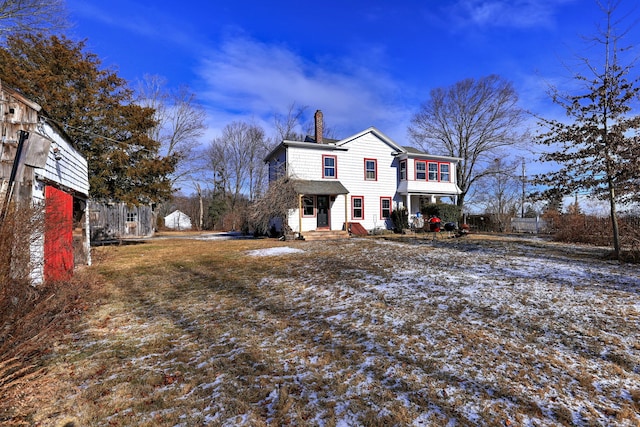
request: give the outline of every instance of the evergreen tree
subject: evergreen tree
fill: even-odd
[[[64,37],[31,34],[8,36],[5,48],[0,48],[0,77],[4,83],[22,92],[25,96],[41,105],[49,118],[62,126],[73,141],[76,147],[88,159],[91,196],[96,199],[121,201],[132,204],[163,200],[169,197],[172,191],[169,176],[174,170],[176,158],[170,155],[162,158],[159,154],[160,143],[150,138],[149,130],[155,127],[154,110],[133,103],[133,93],[127,86],[127,82],[116,75],[114,71],[102,68],[101,63],[95,54],[86,52],[84,42],[74,42]]]
[[[564,206],[563,195],[558,189],[554,187],[545,192],[546,199],[546,205],[544,209],[545,212],[553,211],[552,212],[562,213]]]
[[[579,74],[574,78],[583,84],[584,94],[564,96],[557,90],[552,91],[552,100],[564,108],[572,121],[568,123],[552,120],[541,119],[541,125],[547,129],[538,136],[538,142],[558,149],[542,156],[542,160],[556,162],[562,166],[558,171],[538,177],[537,182],[565,195],[584,192],[597,196],[609,202],[612,227],[612,237],[615,254],[619,258],[620,248],[617,208],[619,202],[638,197],[636,189],[638,170],[638,149],[637,142],[640,117],[631,114],[633,105],[638,99],[639,90],[637,77],[629,80],[628,76],[632,69],[632,65],[622,65],[620,55],[624,50],[619,44],[625,32],[616,32],[618,22],[613,22],[613,13],[618,3],[601,8],[606,16],[606,25],[594,40],[603,48],[601,66],[595,66],[587,59],[583,59],[590,76]]]

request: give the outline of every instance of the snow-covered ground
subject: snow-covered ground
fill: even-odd
[[[640,389],[640,274],[637,266],[601,261],[559,245],[555,251],[536,244],[500,242],[484,245],[464,241],[457,244],[416,240],[413,245],[379,240],[371,245],[356,240],[335,247],[341,264],[334,266],[340,273],[324,280],[322,272],[332,268],[337,259],[313,255],[319,262],[307,272],[296,271],[291,279],[264,278],[260,287],[286,288],[296,302],[295,319],[315,314],[302,325],[318,345],[307,349],[305,355],[286,359],[286,371],[294,376],[294,383],[305,384],[305,378],[317,375],[343,382],[346,388],[344,395],[322,397],[307,390],[307,398],[320,409],[330,400],[340,401],[341,425],[358,425],[362,414],[351,408],[351,400],[383,395],[387,396],[370,407],[383,416],[399,403],[415,414],[413,425],[435,425],[476,423],[490,425],[497,420],[525,425],[638,425]],[[336,346],[349,347],[360,356],[350,356],[357,363],[345,369],[320,362],[328,347],[332,352]],[[286,342],[293,331],[278,331],[272,339]],[[329,330],[332,340],[323,339]]]
[[[164,425],[307,425],[520,426],[640,426],[640,268],[602,260],[598,250],[529,241],[420,240],[398,241],[352,239],[347,241],[274,243],[273,249],[250,249],[237,253],[248,270],[260,267],[265,271],[259,278],[243,280],[241,288],[211,286],[204,290],[180,288],[180,301],[168,301],[163,286],[156,287],[148,304],[181,327],[171,336],[161,338],[172,342],[169,353],[147,354],[144,349],[149,341],[161,339],[148,333],[155,314],[131,311],[118,322],[112,313],[110,333],[92,332],[101,339],[130,340],[140,347],[138,357],[127,360],[128,372],[181,372],[146,396],[166,403],[163,410],[144,415],[139,409],[121,409],[108,420],[114,425],[135,413],[139,422],[175,415],[178,421]],[[96,339],[81,350],[104,344]],[[274,262],[270,270],[263,263]]]

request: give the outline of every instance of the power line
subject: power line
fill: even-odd
[[[119,144],[123,142],[118,140],[91,132],[84,129],[72,126],[66,123],[61,122],[47,117],[41,116],[45,120],[56,124],[64,129],[70,128],[80,132],[87,135],[104,139],[109,141],[114,142]]]
[[[86,135],[94,137],[99,138],[115,143],[124,147],[126,143],[125,141],[116,140],[116,139],[88,131],[84,129],[72,126],[66,123],[61,122],[50,118],[42,116],[45,121],[48,121],[56,124],[64,129],[68,128],[73,129]],[[140,148],[139,151],[145,151],[152,154],[159,154],[153,151],[146,148]]]

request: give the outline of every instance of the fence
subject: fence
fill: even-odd
[[[521,233],[530,233],[534,234],[543,233],[549,232],[549,228],[546,221],[538,217],[534,218],[511,218],[511,228],[512,232]]]

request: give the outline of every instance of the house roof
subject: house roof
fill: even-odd
[[[340,140],[323,137],[324,144],[334,144],[338,142]],[[315,137],[310,135],[306,135],[304,141],[305,142],[307,142],[316,143],[316,139]]]
[[[349,192],[340,181],[334,180],[319,181],[305,180],[296,180],[293,184],[295,190],[298,194],[313,195],[327,195],[348,194]]]
[[[268,162],[272,158],[281,150],[287,147],[294,147],[321,150],[334,151],[338,150],[343,151],[348,150],[346,144],[368,133],[373,134],[386,144],[393,150],[395,156],[426,158],[445,161],[461,161],[461,158],[447,156],[433,155],[411,146],[401,146],[394,141],[375,127],[369,127],[369,128],[341,140],[330,139],[324,138],[324,143],[320,144],[316,143],[314,136],[306,136],[305,141],[300,141],[284,140],[270,151],[264,159],[264,162]]]
[[[288,140],[284,140],[277,145],[264,157],[263,161],[267,162],[276,155],[279,151],[288,147],[294,147],[312,149],[318,150],[335,151],[347,151],[348,148],[340,147],[333,143],[327,144],[328,143],[319,144],[312,142],[296,141]]]
[[[405,151],[403,147],[402,147],[396,143],[390,138],[375,127],[370,127],[358,133],[341,140],[336,143],[339,146],[341,146],[368,133],[372,133],[385,143],[391,147],[395,151],[400,153]]]
[[[428,159],[446,161],[451,161],[460,162],[463,158],[448,156],[436,155],[430,154],[414,147],[408,146],[402,146],[403,152],[398,153],[401,159],[411,157],[411,158]]]
[[[402,147],[407,153],[412,154],[428,154],[423,151],[411,146],[404,146]]]
[[[186,218],[189,218],[189,216],[183,212],[179,210],[175,210],[169,214],[165,216],[165,218],[169,218],[174,216],[178,216]]]

